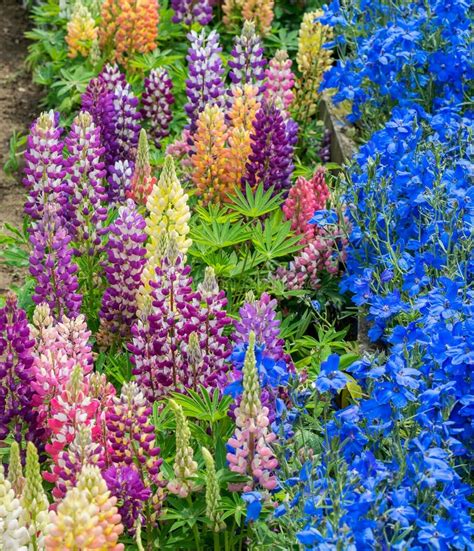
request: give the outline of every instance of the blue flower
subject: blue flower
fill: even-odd
[[[333,225],[338,223],[338,217],[337,213],[333,210],[326,210],[321,210],[315,211],[313,216],[309,221],[310,224],[315,224],[322,227],[329,225]]]
[[[247,505],[246,516],[246,522],[256,521],[259,517],[262,509],[262,496],[260,492],[253,491],[251,492],[246,492],[241,495],[242,498]]]
[[[316,388],[321,392],[325,392],[329,390],[337,392],[343,389],[347,383],[347,376],[339,370],[340,357],[336,354],[331,354],[326,361],[322,363],[318,377],[316,381]]]

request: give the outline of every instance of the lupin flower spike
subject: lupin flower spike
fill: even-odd
[[[108,232],[109,238],[107,246],[107,261],[104,268],[108,286],[103,296],[100,314],[101,323],[100,330],[100,345],[105,346],[127,338],[137,315],[137,293],[140,287],[142,274],[146,261],[145,256],[146,250],[144,244],[147,237],[145,230],[146,222],[142,216],[137,210],[133,200],[129,199],[126,204],[119,208],[117,218],[109,228]]]
[[[219,484],[217,478],[214,459],[208,449],[204,447],[201,449],[206,469],[206,515],[211,522],[212,529],[215,533],[225,529],[225,523],[222,519],[222,515],[219,511],[220,501],[221,500]]]
[[[174,23],[182,23],[188,26],[190,26],[196,23],[205,26],[211,22],[212,18],[212,10],[213,0],[171,0],[171,7],[175,13],[172,19]]]
[[[188,197],[184,191],[177,177],[173,158],[167,154],[158,183],[153,188],[147,200],[147,208],[149,214],[146,220],[146,232],[148,236],[147,248],[147,263],[142,274],[142,285],[137,300],[139,310],[143,310],[149,302],[151,290],[150,281],[155,280],[155,268],[160,265],[161,259],[167,244],[168,239],[172,237],[179,253],[184,256],[192,243],[188,236],[190,229],[188,224],[191,214],[187,203]]]
[[[175,415],[176,423],[176,451],[174,463],[174,470],[175,478],[168,483],[167,487],[170,492],[177,495],[182,498],[186,498],[195,488],[195,484],[192,480],[197,471],[197,464],[193,459],[193,449],[190,445],[190,441],[191,435],[188,423],[181,406],[171,398],[169,404]]]
[[[269,102],[273,101],[280,110],[287,111],[295,99],[293,89],[295,82],[295,76],[291,70],[292,61],[288,56],[286,50],[278,50],[275,55],[270,61],[268,67],[265,71],[266,78],[264,95],[265,99]]]
[[[139,139],[137,153],[134,165],[134,170],[131,182],[129,197],[133,199],[138,205],[146,205],[149,196],[156,182],[156,177],[152,176],[151,171],[151,167],[149,157],[149,149],[146,131],[141,128]]]
[[[10,483],[12,488],[17,496],[21,496],[25,482],[23,474],[21,459],[20,454],[20,448],[18,442],[13,441],[10,448],[8,470],[8,480]]]
[[[197,130],[194,136],[195,153],[192,157],[192,163],[194,168],[192,176],[198,195],[201,196],[204,204],[215,201],[220,202],[225,201],[232,188],[227,187],[225,173],[227,164],[225,144],[227,135],[227,129],[223,110],[217,106],[208,104],[198,118]]]
[[[105,0],[102,5],[101,17],[102,21],[99,33],[99,41],[101,48],[110,48],[110,59],[126,66],[130,58],[136,53],[144,54],[154,50],[157,46],[156,41],[158,32],[159,14],[159,5],[157,0]]]
[[[62,551],[82,549],[98,549],[110,551],[123,551],[125,546],[117,541],[124,528],[116,505],[117,499],[111,495],[97,467],[91,466],[84,466],[79,476],[77,486],[68,491],[63,501],[58,504],[57,511],[50,511],[50,522],[45,539],[45,551]]]
[[[267,62],[263,56],[264,48],[260,37],[256,34],[254,21],[245,20],[241,34],[234,39],[234,45],[227,65],[231,68],[229,76],[234,85],[255,84],[260,84],[265,76],[264,68]]]
[[[246,21],[253,21],[259,34],[266,35],[270,30],[274,15],[273,9],[274,5],[274,0],[224,0],[223,7],[224,16],[223,20],[225,25],[229,27],[237,27],[243,18]]]
[[[0,549],[7,551],[29,551],[30,535],[24,523],[24,512],[19,499],[16,495],[8,479],[5,478],[3,465],[0,462]]]
[[[141,100],[143,106],[142,111],[143,118],[149,125],[149,134],[157,148],[161,148],[161,141],[169,135],[169,127],[172,120],[171,106],[175,101],[173,94],[172,95],[173,84],[166,69],[161,68],[151,70],[149,76],[144,79],[144,89]]]
[[[40,466],[37,449],[32,442],[28,442],[27,447],[25,473],[26,483],[21,498],[21,502],[24,514],[24,523],[28,528],[30,535],[32,548],[39,551],[44,548],[44,533],[48,524],[48,511],[49,505],[47,497],[42,485],[42,479],[40,471]]]
[[[93,44],[97,41],[98,31],[93,18],[88,8],[79,0],[75,5],[71,18],[67,25],[67,33],[65,40],[69,48],[68,57],[75,58],[79,55],[83,57],[87,57],[92,49]]]

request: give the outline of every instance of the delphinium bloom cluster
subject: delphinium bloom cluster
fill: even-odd
[[[159,68],[151,71],[144,81],[144,90],[141,97],[142,109],[141,111],[144,121],[148,123],[148,133],[157,148],[161,148],[161,141],[169,135],[169,128],[172,118],[171,107],[175,100],[172,93],[173,85],[167,70],[163,68]]]
[[[319,19],[323,14],[322,10],[304,14],[299,34],[297,61],[299,76],[297,80],[295,106],[297,121],[304,121],[315,113],[320,92],[323,75],[332,65],[332,50],[325,46],[333,40],[333,31],[331,27],[320,23]]]
[[[184,191],[177,177],[173,159],[168,155],[157,183],[153,188],[147,200],[148,217],[146,219],[146,232],[148,239],[146,246],[146,255],[147,261],[142,274],[142,282],[137,299],[137,303],[140,310],[145,311],[150,302],[151,290],[150,282],[155,279],[155,268],[160,265],[161,259],[167,247],[169,239],[173,240],[178,251],[184,256],[191,245],[191,241],[188,236],[189,232],[189,227],[188,223],[191,215],[189,207],[187,203],[188,197]]]
[[[100,332],[101,345],[126,339],[130,334],[131,328],[136,319],[137,311],[137,294],[140,287],[143,270],[146,262],[145,256],[146,250],[144,245],[147,237],[145,231],[146,222],[143,217],[137,210],[133,201],[129,199],[126,204],[119,207],[117,218],[108,229],[107,260],[104,267],[108,286],[104,292],[100,314],[101,321]]]
[[[174,11],[173,22],[178,23],[182,23],[188,26],[190,26],[196,23],[205,26],[211,22],[213,14],[212,9],[214,2],[213,0],[171,0],[171,7]]]
[[[150,282],[151,290],[151,305],[141,313],[137,322],[132,329],[133,338],[129,346],[134,376],[151,402],[173,391],[179,391],[185,388],[197,389],[199,385],[211,387],[221,387],[227,367],[225,361],[230,352],[228,339],[223,332],[230,322],[225,313],[226,300],[224,293],[219,290],[212,273],[207,274],[207,278],[195,293],[192,289],[192,279],[189,274],[190,266],[185,264],[174,239],[170,239],[160,265],[155,269],[156,277]],[[196,346],[192,346],[193,334],[197,336],[200,354],[196,355]]]
[[[153,51],[156,47],[156,41],[158,32],[159,12],[159,5],[157,0],[137,0],[130,2],[123,0],[105,0],[102,5],[101,14],[101,23],[99,31],[99,41],[101,48],[105,50],[112,61],[116,61],[125,67],[134,53],[144,54]]]
[[[34,341],[31,336],[25,311],[18,307],[16,297],[12,294],[8,294],[4,308],[0,308],[0,439],[5,440],[10,433],[20,443],[24,434],[30,440],[36,440],[41,434],[36,413],[33,408],[33,393],[32,382],[34,377],[32,366],[34,358],[33,353]]]
[[[255,350],[255,335],[251,331],[243,368],[243,390],[241,402],[235,410],[236,426],[236,431],[227,444],[228,448],[227,459],[231,471],[248,476],[250,480],[243,484],[243,491],[250,491],[254,489],[255,483],[267,490],[272,490],[278,485],[274,472],[278,466],[278,462],[274,455],[271,445],[276,439],[276,435],[269,429],[268,408],[262,405],[260,398],[261,391],[259,377],[256,365]]]
[[[223,7],[224,16],[223,20],[225,25],[232,28],[240,25],[242,20],[254,22],[259,34],[268,34],[274,17],[273,7],[274,9],[274,0],[224,0]]]
[[[86,58],[90,53],[93,45],[98,39],[98,30],[93,17],[87,6],[79,1],[75,3],[72,15],[67,25],[67,33],[65,40],[69,48],[68,57],[75,58],[79,55]]]

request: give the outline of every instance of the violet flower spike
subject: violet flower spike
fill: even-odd
[[[148,135],[152,138],[156,147],[161,148],[161,140],[169,135],[169,127],[173,116],[171,111],[171,107],[175,100],[172,94],[173,84],[167,71],[162,68],[152,70],[144,82],[144,89],[141,100],[143,107],[141,111],[144,121],[149,123]]]
[[[213,15],[212,9],[213,3],[211,0],[171,0],[171,7],[175,13],[172,19],[173,23],[182,23],[185,25],[190,26],[196,23],[205,26],[211,22]]]
[[[234,38],[234,45],[227,65],[230,67],[229,77],[234,85],[255,84],[259,84],[265,77],[265,69],[267,62],[263,55],[264,49],[261,38],[256,34],[254,22],[249,21],[245,21],[241,35]],[[259,91],[263,92],[264,86]]]

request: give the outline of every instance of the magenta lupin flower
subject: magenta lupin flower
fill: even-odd
[[[270,61],[268,67],[265,71],[266,82],[266,88],[264,94],[265,99],[269,102],[274,102],[278,108],[287,111],[294,100],[294,94],[293,89],[295,82],[295,76],[291,70],[292,60],[288,58],[288,53],[284,50],[278,50],[275,55]]]
[[[136,320],[137,308],[136,295],[141,283],[141,277],[146,261],[146,250],[144,246],[147,236],[145,232],[146,223],[144,218],[137,210],[133,200],[129,199],[126,204],[120,207],[118,211],[118,217],[108,229],[107,258],[104,268],[108,284],[107,288],[103,296],[100,314],[101,320],[101,333],[106,333],[112,340],[125,338],[129,337],[132,325]]]
[[[5,306],[0,309],[0,440],[4,441],[10,433],[17,442],[21,442],[24,435],[29,440],[37,440],[41,433],[38,426],[37,415],[33,407],[33,401],[34,391],[32,387],[33,373],[32,369],[34,341],[30,332],[25,311],[18,307],[16,296],[11,293],[7,295]]]
[[[84,254],[92,254],[99,248],[101,231],[108,212],[105,206],[107,198],[102,182],[106,174],[101,158],[105,150],[100,141],[100,130],[94,123],[90,114],[86,111],[81,111],[75,118],[72,124],[70,133],[65,141],[69,157],[68,177],[71,183],[70,187],[72,192],[71,201],[74,210],[75,240]]]
[[[152,70],[144,82],[144,90],[141,98],[142,106],[142,114],[144,121],[149,123],[148,134],[153,140],[156,147],[160,149],[162,140],[169,135],[169,128],[172,118],[172,114],[171,107],[175,100],[172,93],[173,85],[168,73],[165,68],[160,68]]]
[[[197,23],[203,26],[207,25],[211,22],[213,14],[212,9],[213,2],[210,0],[171,0],[171,7],[175,13],[172,19],[174,23],[182,23],[188,26],[190,26]]]
[[[62,153],[64,144],[60,138],[62,131],[59,125],[59,114],[49,111],[41,114],[32,125],[28,136],[25,154],[25,165],[23,182],[28,191],[24,209],[26,214],[37,220],[41,219],[45,205],[53,203],[62,207],[62,214],[66,216],[69,191],[65,180],[67,164],[64,160]]]
[[[275,192],[284,191],[290,187],[293,168],[293,153],[297,138],[297,124],[291,119],[285,119],[279,109],[273,104],[265,102],[257,113],[253,125],[253,130],[251,134],[251,146],[252,152],[249,156],[249,161],[246,166],[246,172],[242,180],[244,189],[248,183],[253,189],[261,183],[265,190],[274,185]]]
[[[30,256],[30,273],[37,280],[32,298],[37,305],[44,302],[48,304],[55,319],[61,320],[62,316],[75,317],[79,312],[82,301],[82,296],[78,294],[77,265],[72,262],[73,251],[69,246],[71,238],[65,226],[64,220],[57,214],[57,207],[48,204],[44,209],[42,219],[33,223],[29,237],[32,248]]]
[[[230,68],[229,77],[234,85],[255,84],[260,84],[265,76],[265,67],[267,62],[263,55],[264,49],[261,38],[256,34],[254,22],[245,20],[241,35],[235,37],[233,46],[228,63]]]
[[[223,107],[225,102],[225,93],[223,77],[224,69],[220,55],[222,49],[219,44],[219,35],[213,30],[207,35],[204,29],[199,35],[194,31],[188,34],[190,45],[187,56],[188,66],[188,78],[186,82],[186,93],[188,100],[184,108],[189,118],[191,132],[196,131],[196,122],[200,114],[208,103]]]

